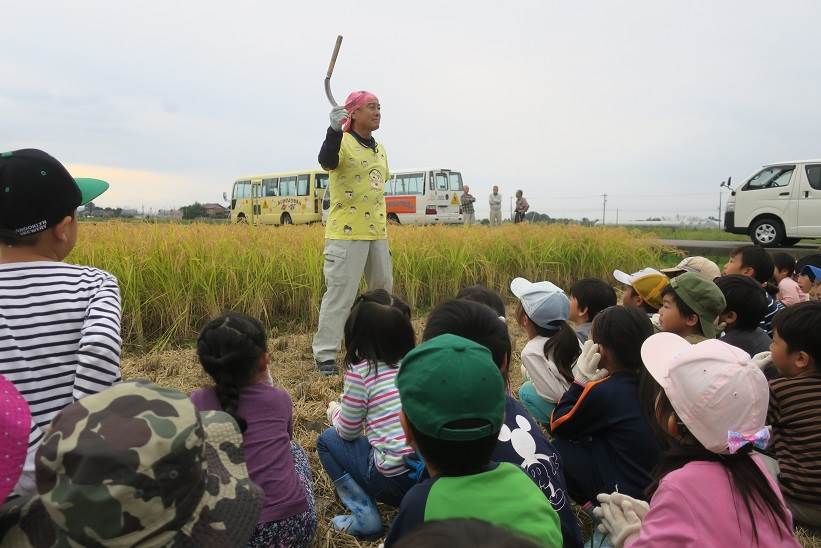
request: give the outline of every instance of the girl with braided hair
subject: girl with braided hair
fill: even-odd
[[[249,547],[288,546],[309,546],[315,531],[317,522],[308,458],[304,451],[293,439],[293,404],[286,390],[274,386],[270,373],[265,331],[258,320],[238,313],[228,312],[208,322],[197,340],[197,355],[204,370],[214,380],[214,386],[196,390],[190,397],[199,411],[222,410],[234,417],[243,433],[243,444],[250,478],[265,492],[264,506]]]

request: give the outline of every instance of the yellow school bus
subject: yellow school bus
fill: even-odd
[[[231,196],[230,215],[231,223],[266,224],[270,225],[303,224],[322,221],[322,202],[324,193],[328,185],[328,173],[320,170],[306,170],[304,171],[266,174],[245,177],[235,180]]]

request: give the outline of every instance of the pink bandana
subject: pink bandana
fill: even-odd
[[[31,425],[31,416],[28,404],[10,381],[0,374],[0,504],[4,501],[15,486],[20,477],[27,454],[29,436]]]
[[[350,116],[345,121],[343,125],[343,131],[347,131],[349,128],[351,123],[351,119],[350,115],[370,101],[376,101],[378,100],[375,95],[370,92],[362,90],[363,91],[355,91],[349,94],[345,102],[344,106]]]

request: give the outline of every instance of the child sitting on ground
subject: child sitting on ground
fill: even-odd
[[[780,252],[773,255],[774,269],[773,278],[778,286],[777,300],[786,306],[790,306],[807,300],[807,296],[800,288],[798,284],[793,278],[795,274],[796,260],[792,255],[784,252]]]
[[[715,283],[724,295],[726,302],[725,310],[719,315],[719,323],[725,324],[724,333],[720,339],[745,351],[751,356],[768,351],[772,340],[760,327],[760,323],[767,310],[767,302],[757,283],[750,277],[739,275],[732,275],[716,278]],[[764,371],[768,378],[772,378],[778,374],[774,368],[769,368]]]
[[[670,268],[661,269],[661,272],[665,274],[671,279],[686,272],[693,272],[700,275],[709,281],[713,281],[717,277],[721,276],[721,272],[719,268],[713,261],[701,256],[692,256],[685,258],[679,262],[677,266]]]
[[[468,300],[480,303],[489,307],[496,312],[500,319],[506,321],[506,312],[504,302],[499,294],[489,289],[477,284],[472,286],[465,287],[457,294],[456,298]]]
[[[427,340],[445,334],[453,334],[475,342],[490,350],[492,357],[503,377],[506,388],[505,420],[491,458],[495,462],[509,462],[523,469],[539,487],[559,515],[565,547],[581,547],[582,541],[579,526],[568,496],[560,455],[522,405],[510,395],[509,367],[512,348],[506,324],[498,320],[493,311],[478,303],[455,299],[441,304],[428,316],[423,338]]]
[[[552,411],[573,380],[572,368],[581,351],[579,340],[568,320],[570,301],[561,289],[548,281],[532,283],[523,278],[516,278],[511,283],[511,291],[519,300],[515,316],[530,339],[521,352],[523,375],[528,379],[519,390],[520,399],[532,416],[545,425],[549,424]]]
[[[808,300],[813,301],[821,301],[821,268],[811,265],[805,265],[801,270],[798,277],[798,283],[802,291],[808,296]]]
[[[100,269],[63,263],[78,240],[77,207],[93,200],[108,188],[108,183],[94,179],[74,179],[60,162],[40,150],[26,149],[0,153],[0,319],[0,373],[14,384],[30,405],[32,418],[28,455],[23,473],[15,490],[18,495],[35,493],[34,456],[42,438],[52,420],[62,408],[83,397],[99,392],[120,381],[121,325],[121,301],[117,278]]]
[[[400,361],[415,345],[409,305],[382,289],[365,292],[356,299],[344,328],[346,370],[341,402],[329,402],[328,418],[332,426],[320,435],[317,441],[317,451],[324,469],[332,481],[343,504],[352,514],[335,516],[332,520],[333,528],[360,538],[381,537],[383,526],[375,500],[397,507],[405,494],[415,483],[405,458],[413,454],[399,422],[400,400],[395,383]]]
[[[576,368],[575,381],[561,399],[552,415],[551,428],[556,437],[553,443],[561,455],[570,494],[577,503],[584,506],[594,502],[598,493],[617,490],[640,498],[651,481],[651,471],[658,458],[658,446],[647,417],[643,414],[639,396],[639,381],[643,371],[640,355],[641,344],[654,332],[650,320],[638,307],[609,307],[597,316]]]
[[[491,457],[504,422],[506,397],[504,379],[487,348],[458,336],[446,334],[425,341],[405,356],[396,379],[402,403],[400,419],[408,441],[423,458],[430,477],[412,488],[404,498],[385,542],[388,548],[425,522],[455,518],[475,518],[510,529],[548,547],[562,547],[559,518],[542,492],[519,467],[508,463],[492,463]]]
[[[726,302],[723,294],[714,282],[705,279],[697,274],[688,272],[674,278],[662,293],[663,306],[660,310],[659,320],[662,331],[677,334],[694,344],[707,339],[715,338],[717,334],[717,328],[716,323],[719,316],[726,308]]]
[[[622,297],[622,305],[627,306],[633,306],[643,309],[648,316],[652,316],[658,312],[662,305],[662,292],[669,282],[669,278],[659,271],[652,268],[646,268],[631,275],[617,269],[613,273],[614,278],[627,286]]]
[[[593,321],[599,312],[618,303],[615,291],[609,283],[597,278],[584,278],[574,283],[570,290],[569,298],[570,302],[569,311],[569,320],[574,324],[576,333],[582,344],[589,338],[589,333]]]
[[[779,482],[787,504],[797,522],[816,528],[821,527],[821,422],[821,358],[821,302],[808,302],[791,306],[777,315],[774,321],[774,335],[771,360],[783,377],[770,381],[770,399],[768,421],[772,426],[774,442],[772,446],[780,468]]]
[[[289,546],[309,546],[317,526],[310,470],[307,455],[293,439],[293,405],[287,391],[274,386],[270,375],[266,333],[258,320],[238,313],[226,313],[210,321],[203,329],[197,341],[197,355],[205,371],[214,380],[214,386],[197,390],[191,394],[191,400],[199,411],[223,410],[234,417],[241,431],[248,470],[252,481],[264,491],[264,503],[254,534],[248,543],[248,547]]]
[[[768,386],[763,374],[742,350],[717,340],[708,340],[695,345],[672,333],[660,333],[648,339],[642,348],[642,356],[647,369],[663,388],[656,401],[654,426],[665,448],[652,488],[650,505],[613,491],[598,497],[601,506],[594,511],[615,547],[722,546],[799,547],[792,531],[792,521],[777,487],[758,458],[752,456],[751,450],[766,447],[769,431],[766,425]]]
[[[761,324],[762,329],[770,336],[772,336],[772,318],[785,306],[775,298],[778,288],[773,286],[769,283],[774,274],[774,264],[768,253],[764,248],[750,245],[739,247],[731,251],[729,260],[724,267],[724,275],[740,274],[751,277],[758,282],[762,289],[768,304],[767,312]]]

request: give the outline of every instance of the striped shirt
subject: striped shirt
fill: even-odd
[[[784,495],[804,503],[821,505],[821,400],[817,397],[821,392],[821,373],[817,372],[804,376],[774,379],[770,381],[770,400],[767,422],[773,426],[773,448],[780,467],[779,481]]]
[[[35,451],[54,416],[66,406],[86,395],[97,393],[120,380],[121,320],[120,294],[116,277],[98,269],[56,262],[33,262],[0,264],[0,373],[13,382],[30,406],[32,415],[32,430],[29,440],[29,452]]]
[[[768,336],[772,337],[772,322],[776,314],[785,308],[784,304],[777,300],[771,295],[765,291],[768,307],[764,317],[760,323],[760,327],[766,332]]]
[[[373,366],[369,367],[366,361],[351,365],[345,373],[341,405],[333,417],[333,425],[342,439],[355,440],[364,433],[373,449],[374,464],[383,476],[390,477],[405,473],[408,469],[404,461],[405,456],[414,453],[413,449],[407,445],[405,436],[399,420],[399,413],[401,409],[399,394],[395,384],[398,366],[389,366],[383,363],[378,363],[378,375]]]

